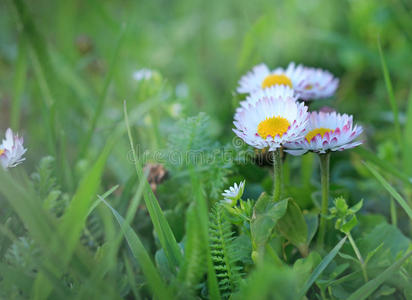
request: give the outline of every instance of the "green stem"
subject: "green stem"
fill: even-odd
[[[368,277],[366,269],[365,263],[359,250],[353,238],[349,232],[347,235],[351,245],[359,261],[361,266],[362,272],[365,282],[365,283],[368,282]]]
[[[326,229],[326,217],[328,210],[329,195],[330,177],[330,152],[318,155],[320,159],[321,179],[322,199],[321,208],[320,221],[318,237],[318,245],[320,248],[323,247]]]
[[[279,148],[274,151],[273,152],[273,156],[274,176],[274,186],[273,201],[276,202],[280,200],[282,189],[282,170],[281,153],[281,149]]]

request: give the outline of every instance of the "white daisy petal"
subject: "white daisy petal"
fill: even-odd
[[[353,126],[353,117],[346,114],[341,115],[335,112],[312,112],[309,117],[309,122],[307,128],[307,135],[295,143],[285,143],[285,151],[293,155],[300,155],[310,151],[320,153],[325,153],[328,151],[341,151],[359,146],[363,142],[359,141],[355,141],[362,132],[362,127],[357,125]]]

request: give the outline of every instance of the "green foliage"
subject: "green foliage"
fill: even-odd
[[[287,210],[288,200],[283,200],[279,202],[271,204],[268,206],[266,206],[267,200],[268,195],[262,194],[259,198],[256,204],[252,220],[250,226],[252,241],[254,250],[261,252],[264,246],[270,237],[279,219],[283,217]]]
[[[305,295],[308,290],[320,275],[331,262],[334,258],[339,252],[339,251],[345,242],[346,241],[346,237],[345,237],[328,253],[316,267],[313,271],[300,292],[300,296],[303,297],[303,295]]]
[[[68,205],[69,201],[68,195],[62,193],[59,186],[57,185],[57,181],[54,168],[55,160],[52,156],[48,156],[41,159],[37,168],[36,172],[31,175],[31,179],[33,180],[34,187],[40,199],[43,199],[43,207],[47,210],[51,211],[57,216],[61,216]]]
[[[232,161],[228,155],[230,149],[223,148],[219,143],[215,142],[210,131],[211,127],[210,119],[205,113],[200,113],[196,116],[187,118],[186,120],[181,120],[173,130],[169,137],[166,154],[169,158],[166,162],[166,166],[174,173],[180,172],[188,170],[189,166],[194,166],[196,172],[209,195],[212,199],[217,199],[219,194],[223,189],[224,185],[227,181],[227,176],[229,175]]]
[[[227,219],[224,207],[218,203],[212,208],[210,215],[209,236],[210,242],[211,256],[218,281],[221,294],[224,299],[229,298],[232,293],[236,292],[241,281],[241,273],[242,267],[237,263],[240,261],[237,251],[233,242],[234,238],[230,223]]]
[[[330,209],[330,214],[329,218],[336,218],[335,229],[339,230],[348,235],[354,227],[358,224],[358,219],[357,221],[356,213],[362,208],[363,204],[363,199],[355,205],[349,208],[344,198],[343,197],[339,197],[335,199],[335,206]]]
[[[153,293],[154,294],[161,299],[174,299],[174,298],[163,281],[151,260],[149,256],[142,243],[136,234],[118,213],[101,197],[101,201],[105,203],[109,207],[116,219],[120,226],[134,257],[139,260],[143,271],[148,279],[148,283],[149,283]]]
[[[294,299],[298,299],[297,289],[298,285],[297,278],[297,274],[288,268],[284,267],[280,268],[270,264],[265,264],[250,274],[248,280],[243,283],[238,293],[235,294],[233,298],[236,299],[277,299],[281,300]]]
[[[202,231],[200,223],[198,221],[198,216],[195,207],[191,206],[186,215],[187,220],[186,223],[186,240],[184,250],[184,259],[182,267],[179,274],[179,281],[182,282],[182,294],[186,294],[195,295],[195,291],[199,288],[199,284],[206,273],[207,265],[207,243],[205,246],[205,241],[202,235]]]
[[[288,199],[288,204],[286,212],[279,220],[276,227],[279,232],[283,236],[293,244],[301,251],[303,255],[307,256],[308,246],[308,230],[306,222],[300,208],[292,199]]]

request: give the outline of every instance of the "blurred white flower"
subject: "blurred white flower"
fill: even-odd
[[[237,91],[240,93],[248,93],[250,94],[269,87],[279,85],[288,86],[293,89],[298,97],[303,100],[311,100],[329,97],[334,94],[340,81],[329,72],[318,68],[313,68],[300,65],[296,66],[294,62],[291,62],[286,69],[278,68],[271,70],[264,64],[260,64],[256,66],[249,72],[240,79]]]
[[[180,116],[182,112],[183,108],[181,103],[175,103],[171,105],[171,115],[176,118]]]
[[[3,168],[5,169],[16,166],[26,159],[22,157],[27,150],[23,146],[23,138],[18,136],[16,133],[15,136],[9,127],[6,131],[5,138],[0,146],[0,162]]]
[[[146,68],[143,68],[138,70],[133,73],[133,79],[135,79],[137,81],[147,80],[151,79],[154,74],[154,71],[150,69]]]
[[[244,192],[245,184],[245,180],[241,182],[240,181],[239,185],[236,183],[231,187],[223,192],[222,195],[224,197],[224,201],[230,204],[236,204],[237,200],[239,200],[242,196]]]

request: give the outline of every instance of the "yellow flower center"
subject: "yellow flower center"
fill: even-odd
[[[324,128],[320,127],[322,128],[317,128],[309,132],[306,136],[306,139],[309,143],[316,135],[320,134],[322,138],[327,132],[333,133],[335,131],[328,128]]]
[[[281,138],[284,133],[286,133],[289,128],[290,124],[288,120],[279,116],[277,117],[273,117],[267,118],[258,124],[257,132],[262,138],[266,139],[269,136],[274,137],[278,134]]]
[[[309,84],[305,86],[305,90],[311,90],[313,87],[313,85]]]
[[[0,149],[0,156],[6,151],[4,149]]]
[[[265,88],[276,85],[285,85],[290,87],[291,88],[293,87],[290,78],[283,74],[270,74],[263,80],[262,84],[262,88]]]

